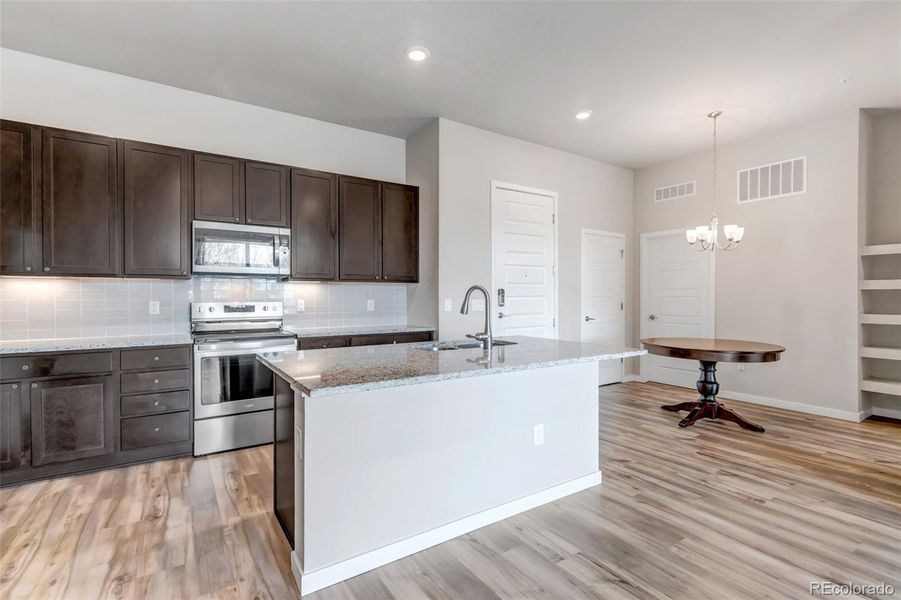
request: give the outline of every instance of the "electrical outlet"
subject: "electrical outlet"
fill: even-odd
[[[533,443],[535,447],[540,446],[544,444],[544,424],[536,424],[533,429]]]
[[[737,363],[737,370],[740,371],[745,371],[745,364],[741,363]]]
[[[160,311],[160,302],[151,300],[148,305],[148,315],[159,315]]]
[[[296,310],[298,313],[305,312],[305,300],[303,299],[297,299],[296,302]]]
[[[451,312],[452,310],[452,300],[448,298],[444,300],[444,311],[447,312]]]
[[[472,308],[473,312],[485,312],[485,303],[484,299],[472,299]]]
[[[375,306],[374,301],[373,299],[368,299],[367,302],[367,311],[371,312],[375,310]]]

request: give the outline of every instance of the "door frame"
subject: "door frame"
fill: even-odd
[[[647,295],[648,291],[647,278],[647,244],[650,239],[680,234],[684,239],[686,228],[640,233],[640,261],[639,286],[640,306],[638,318],[639,322],[639,340],[647,336],[647,324],[648,302]],[[716,257],[716,252],[705,251],[709,256],[709,271],[708,292],[709,320],[705,329],[709,333],[708,337],[715,337],[716,321],[715,291]],[[649,380],[644,372],[644,361],[640,361],[640,376],[644,381]]]
[[[622,279],[622,308],[621,313],[622,319],[623,343],[624,347],[626,343],[627,322],[625,308],[626,284],[626,265],[625,261],[626,239],[626,233],[606,231],[589,228],[582,228],[580,235],[580,318],[580,341],[584,340],[585,311],[584,302],[584,276],[585,256],[584,247],[586,234],[599,235],[610,237],[620,238],[622,242],[622,267],[621,271]],[[620,359],[620,382],[625,379],[624,360]]]
[[[559,273],[558,269],[559,259],[559,225],[556,217],[558,212],[558,192],[549,190],[516,184],[507,183],[492,179],[490,183],[489,218],[489,255],[490,291],[492,295],[496,297],[496,291],[494,265],[494,250],[495,238],[493,228],[494,207],[496,192],[500,189],[549,197],[553,202],[553,220],[554,241],[553,246],[554,252],[552,270],[552,275],[554,279],[553,292],[554,307],[553,316],[553,337],[557,339],[559,328]],[[496,309],[490,316],[492,328],[496,327]],[[495,304],[494,309],[498,308]]]

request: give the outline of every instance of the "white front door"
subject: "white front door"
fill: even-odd
[[[641,338],[656,337],[714,337],[714,317],[713,292],[714,256],[710,251],[698,252],[689,248],[683,231],[641,234],[641,297],[640,334]],[[699,365],[694,361],[649,355],[641,357],[641,377],[652,381],[693,388],[697,382]]]
[[[555,223],[556,193],[500,183],[492,182],[491,230],[492,284],[493,301],[495,308],[492,315],[493,333],[498,336],[521,335],[548,338],[556,338],[556,254]]]
[[[601,343],[609,349],[619,349],[625,347],[624,298],[624,235],[583,229],[581,252],[581,338],[583,342]],[[623,361],[619,359],[599,362],[600,385],[623,381]]]

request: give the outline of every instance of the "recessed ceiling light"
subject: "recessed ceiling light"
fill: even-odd
[[[418,62],[422,62],[429,58],[430,54],[429,50],[423,46],[412,46],[407,49],[407,56],[411,61]]]
[[[575,114],[575,118],[578,120],[585,120],[589,118],[592,114],[592,110],[581,110]]]
[[[853,76],[844,76],[839,79],[839,83],[842,84],[846,84],[853,80]]]

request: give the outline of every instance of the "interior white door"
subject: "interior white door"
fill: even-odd
[[[642,235],[642,266],[641,279],[642,309],[640,333],[642,337],[714,337],[713,279],[714,267],[714,253],[693,251],[685,241],[684,231]],[[698,364],[694,361],[649,355],[641,357],[641,377],[653,381],[694,388],[698,377]]]
[[[492,288],[495,307],[492,317],[494,335],[520,335],[548,338],[556,337],[556,255],[555,222],[556,193],[493,183],[491,221]]]
[[[625,344],[624,300],[624,235],[582,229],[581,253],[581,341],[600,343],[611,349],[623,348]],[[599,361],[600,385],[623,381],[623,360]]]

